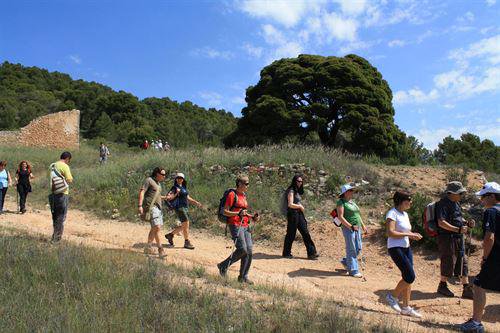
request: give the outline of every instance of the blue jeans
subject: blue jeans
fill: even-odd
[[[240,277],[247,279],[249,270],[251,265],[253,253],[253,244],[251,234],[248,229],[248,227],[238,227],[233,225],[229,225],[229,228],[232,238],[235,243],[235,251],[225,260],[220,265],[227,270],[231,265],[241,259],[240,270]]]
[[[49,202],[51,210],[53,223],[53,230],[52,241],[60,241],[64,230],[64,223],[66,219],[67,212],[69,200],[69,196],[66,194],[49,194]]]
[[[4,203],[6,195],[8,188],[9,187],[4,187],[0,189],[0,212],[2,212],[3,211]]]
[[[359,269],[357,257],[361,251],[362,247],[362,239],[360,230],[356,231],[352,231],[352,230],[342,226],[342,230],[345,241],[346,247],[346,256],[341,261],[346,265],[348,269],[350,274],[353,275],[359,272]]]

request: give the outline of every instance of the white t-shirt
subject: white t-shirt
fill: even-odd
[[[386,215],[386,219],[390,219],[395,221],[395,230],[399,232],[411,232],[411,226],[407,212],[400,212],[395,208],[391,208]],[[409,238],[410,237],[406,236],[402,238],[396,238],[388,237],[387,242],[387,248],[399,247],[408,248],[410,245]]]

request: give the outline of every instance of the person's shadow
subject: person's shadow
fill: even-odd
[[[270,254],[258,252],[259,253],[254,253],[252,257],[254,261],[255,260],[265,260],[282,259],[287,260],[304,259],[308,259],[305,257],[295,257],[295,256],[292,258],[284,258],[283,256],[274,254]]]
[[[440,295],[436,292],[422,292],[418,290],[412,290],[411,299],[414,300],[422,300],[435,299],[440,297]],[[387,289],[382,289],[374,292],[374,294],[378,296],[379,297],[378,301],[381,303],[385,304],[387,303],[386,299],[386,295],[392,291]]]
[[[496,322],[500,321],[500,304],[491,304],[493,305],[488,305],[485,307],[485,311],[483,316],[483,320],[489,322]]]
[[[347,274],[345,270],[337,269],[333,271],[320,270],[316,269],[300,268],[300,269],[293,271],[287,273],[288,276],[292,278],[299,277],[312,277],[325,278],[333,276],[347,276]]]

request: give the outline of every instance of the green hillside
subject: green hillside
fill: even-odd
[[[122,91],[115,91],[108,87],[98,83],[72,79],[69,75],[57,72],[50,72],[44,69],[5,62],[0,65],[0,130],[15,129],[26,125],[35,118],[47,114],[72,109],[79,109],[81,113],[81,130],[84,138],[102,138],[112,141],[124,142],[136,146],[144,139],[165,139],[174,146],[221,146],[222,139],[235,129],[236,119],[231,113],[221,110],[202,108],[188,101],[179,103],[168,98],[147,98],[140,100],[132,94]]]

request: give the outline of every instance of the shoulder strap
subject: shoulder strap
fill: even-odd
[[[161,186],[160,189],[156,191],[154,196],[152,200],[149,208],[149,209],[150,214],[156,202],[161,195]]]
[[[61,178],[65,179],[65,177],[59,173],[55,167],[55,163],[53,163],[52,165],[51,163],[51,168],[52,170],[56,175],[57,176]]]
[[[234,199],[233,203],[230,208],[230,210],[233,210],[236,206],[238,199],[237,193],[235,189],[230,189],[228,194],[228,196],[230,192],[234,193]]]

